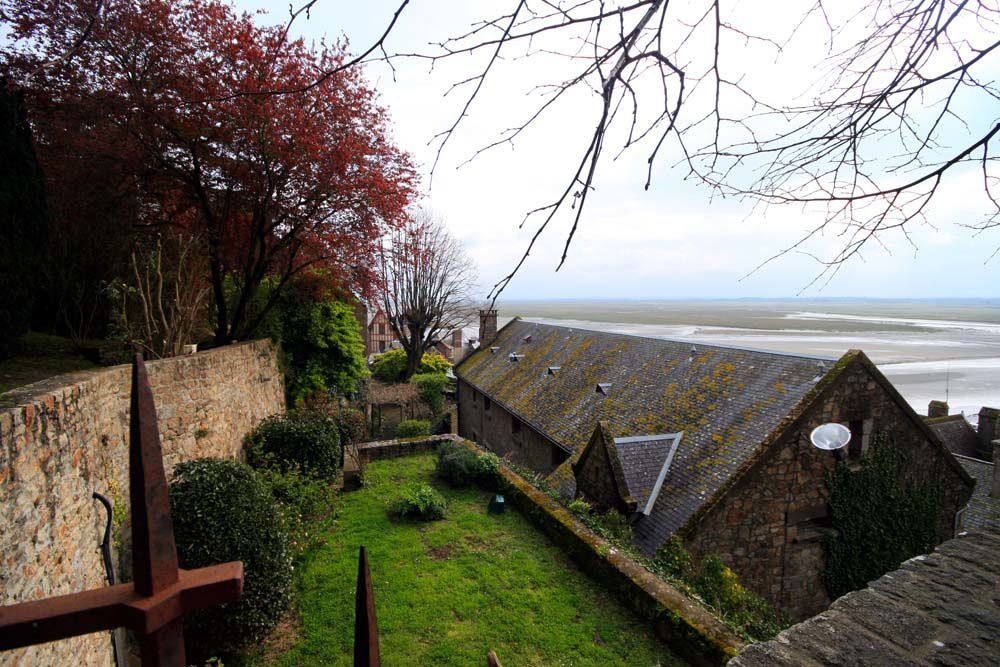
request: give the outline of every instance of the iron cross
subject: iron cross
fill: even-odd
[[[194,570],[179,569],[153,395],[141,355],[135,355],[132,369],[130,432],[130,501],[131,505],[133,582],[4,607],[0,607],[0,650],[12,649],[120,627],[133,629],[140,641],[142,664],[146,666],[182,667],[186,665],[182,629],[182,615],[191,611],[237,600],[243,592],[243,567],[241,562],[232,562]]]

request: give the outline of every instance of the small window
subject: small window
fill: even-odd
[[[472,398],[472,402],[473,404],[477,404],[477,394],[476,390],[472,389],[471,392]]]
[[[869,419],[859,420],[852,420],[848,425],[851,432],[851,439],[848,446],[848,455],[851,460],[859,460],[867,454],[868,449],[873,427],[873,420]]]
[[[492,403],[490,398],[489,397],[484,395],[484,408],[487,412],[491,409],[491,405]]]
[[[474,442],[478,442],[478,435],[476,431],[473,431],[472,434],[472,438],[471,438]]]
[[[521,430],[521,424],[520,420],[515,417],[512,417],[511,426],[511,430],[512,434],[518,434]]]

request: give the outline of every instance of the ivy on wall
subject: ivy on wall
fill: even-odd
[[[905,483],[900,475],[907,457],[880,434],[876,434],[869,455],[862,460],[860,469],[853,470],[843,462],[827,473],[826,479],[833,529],[825,539],[826,561],[823,578],[827,591],[832,599],[861,588],[884,574],[897,568],[905,560],[932,550],[937,542],[937,528],[942,501],[940,490],[931,484]]]

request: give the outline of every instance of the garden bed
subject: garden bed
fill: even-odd
[[[367,468],[365,488],[338,498],[338,519],[325,537],[325,544],[307,555],[297,572],[301,636],[289,650],[267,661],[279,665],[352,665],[354,600],[358,545],[368,547],[384,663],[388,667],[413,664],[464,665],[485,664],[486,652],[493,649],[506,665],[657,665],[682,664],[654,635],[647,622],[620,605],[603,586],[584,575],[564,553],[512,507],[501,515],[487,514],[488,493],[477,489],[456,490],[436,484],[448,502],[447,516],[441,522],[413,523],[391,519],[385,510],[404,486],[433,480],[434,455],[424,454],[371,463]]]

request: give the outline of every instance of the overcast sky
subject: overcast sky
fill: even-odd
[[[816,220],[815,215],[792,208],[753,211],[747,202],[712,199],[708,190],[685,180],[670,158],[659,161],[650,190],[643,190],[647,152],[630,152],[613,162],[617,147],[607,151],[597,174],[596,187],[565,265],[555,273],[570,219],[562,218],[549,229],[505,294],[509,298],[710,298],[795,296],[819,271],[815,261],[803,255],[788,255],[742,279],[766,258],[797,240]],[[526,211],[550,202],[566,184],[600,109],[597,95],[578,94],[514,146],[497,148],[460,167],[477,150],[531,111],[529,89],[557,72],[559,64],[534,55],[525,61],[507,63],[489,83],[444,151],[431,185],[428,175],[436,151],[433,136],[452,125],[466,97],[455,93],[444,95],[453,82],[475,74],[475,59],[463,57],[436,66],[433,72],[420,60],[397,61],[395,75],[383,64],[368,64],[366,74],[390,112],[397,143],[413,155],[424,176],[425,204],[440,214],[478,263],[484,293],[517,262],[535,228],[517,229]],[[890,240],[888,250],[871,247],[821,290],[815,287],[803,293],[810,296],[931,297],[997,297],[1000,256],[986,262],[1000,243],[1000,230],[975,237],[960,225],[977,222],[983,211],[978,172],[971,171],[947,181],[931,213],[932,224],[909,229],[916,250],[900,235]],[[427,43],[465,32],[475,20],[494,16],[511,3],[415,0],[404,12],[386,47],[390,53],[426,50]],[[384,30],[397,2],[319,0],[308,19],[297,22],[294,31],[308,39],[348,37],[353,51],[365,48]],[[807,89],[825,47],[820,33],[813,39],[808,28],[780,69],[767,49],[731,48],[729,63],[752,61],[762,86],[777,92]],[[287,2],[240,0],[236,4],[243,9],[268,8],[260,22],[279,22],[287,18]],[[769,28],[796,14],[790,10],[760,19]],[[823,239],[809,249],[820,254],[834,250],[836,238]],[[985,122],[996,122],[994,107],[968,111]],[[757,7],[775,8],[774,3],[756,3]]]

